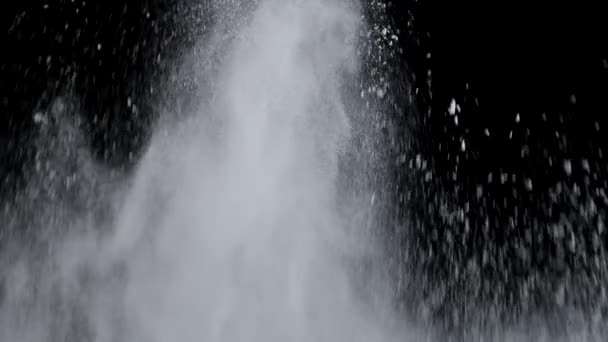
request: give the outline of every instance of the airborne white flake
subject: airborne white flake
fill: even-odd
[[[457,104],[455,99],[452,99],[448,108],[448,113],[451,115],[455,115],[457,110]]]
[[[563,167],[564,171],[568,176],[571,175],[572,171],[572,164],[570,160],[566,159],[563,162]]]

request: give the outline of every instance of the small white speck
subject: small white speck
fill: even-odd
[[[462,152],[466,151],[466,143],[464,139],[461,142],[461,151],[464,151]]]
[[[484,130],[484,134],[489,137],[490,136],[490,132],[488,128],[485,128]]]
[[[481,185],[477,185],[476,190],[476,195],[478,199],[482,197],[483,195],[483,186]]]
[[[448,108],[448,113],[451,115],[455,115],[457,107],[456,107],[457,105],[455,99],[452,99]]]
[[[127,97],[127,106],[130,107],[131,107],[132,103],[132,101],[130,97]]]
[[[419,169],[421,168],[422,161],[421,159],[421,155],[419,154],[417,154],[415,158],[415,160],[416,168]]]
[[[572,94],[570,97],[570,101],[572,104],[576,104],[577,100],[575,94]]]
[[[521,114],[517,113],[515,118],[515,122],[518,123],[520,122],[520,115]]]
[[[457,127],[459,125],[459,121],[458,116],[454,116],[454,122]]]
[[[424,176],[424,178],[425,182],[429,182],[432,178],[432,172],[428,171],[427,171]]]
[[[97,44],[97,49],[98,51],[102,49],[102,44]]]
[[[533,188],[533,183],[531,179],[530,178],[526,178],[524,182],[524,183],[526,190],[531,191]]]
[[[36,112],[33,117],[33,121],[37,124],[46,124],[47,121],[46,118],[43,113],[39,112]]]
[[[568,176],[571,175],[572,171],[572,168],[571,161],[567,159],[566,158],[563,162],[563,167],[564,171]]]
[[[430,52],[426,54],[426,58],[429,59],[431,58],[431,53]]]
[[[586,172],[590,172],[590,165],[588,160],[586,159],[584,159],[581,161],[581,165],[584,171],[585,170]]]

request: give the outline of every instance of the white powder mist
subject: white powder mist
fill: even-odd
[[[227,42],[214,36],[205,44],[224,44],[222,49],[209,45],[209,50],[222,51],[213,76],[213,96],[201,97],[197,112],[169,125],[160,125],[128,186],[115,194],[114,220],[103,229],[83,229],[54,240],[48,258],[36,263],[24,258],[6,264],[0,326],[0,341],[160,341],[387,341],[405,337],[392,329],[392,316],[385,287],[369,288],[381,280],[355,284],[352,264],[375,248],[373,240],[362,241],[365,224],[339,213],[370,209],[369,207],[340,209],[346,203],[370,203],[339,198],[337,186],[340,156],[349,145],[351,128],[341,88],[347,74],[357,73],[356,41],[362,18],[357,5],[338,0],[264,0],[249,6],[253,12],[242,18],[238,27],[230,28],[234,38]],[[85,212],[78,224],[92,225]],[[217,2],[217,8],[239,5]]]

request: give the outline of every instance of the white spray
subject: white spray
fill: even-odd
[[[201,100],[198,112],[169,127],[159,127],[124,196],[109,235],[99,238],[86,233],[63,238],[54,263],[59,266],[37,285],[59,287],[65,296],[78,298],[69,319],[82,314],[83,333],[70,329],[47,331],[53,324],[79,325],[50,319],[57,307],[38,303],[38,309],[0,324],[1,340],[45,341],[51,333],[56,340],[129,341],[164,342],[183,341],[388,341],[397,336],[390,328],[391,311],[383,303],[390,301],[379,287],[374,300],[363,301],[347,266],[374,242],[358,241],[357,223],[339,215],[337,184],[340,153],[349,146],[350,126],[341,89],[345,74],[357,71],[356,37],[362,21],[358,8],[346,2],[327,0],[269,0],[258,3],[225,49],[215,75],[212,101]],[[6,296],[28,296],[17,289],[35,280],[26,276],[27,266],[20,264],[6,277],[12,280],[6,288]],[[4,306],[0,317],[9,317],[11,307]]]

